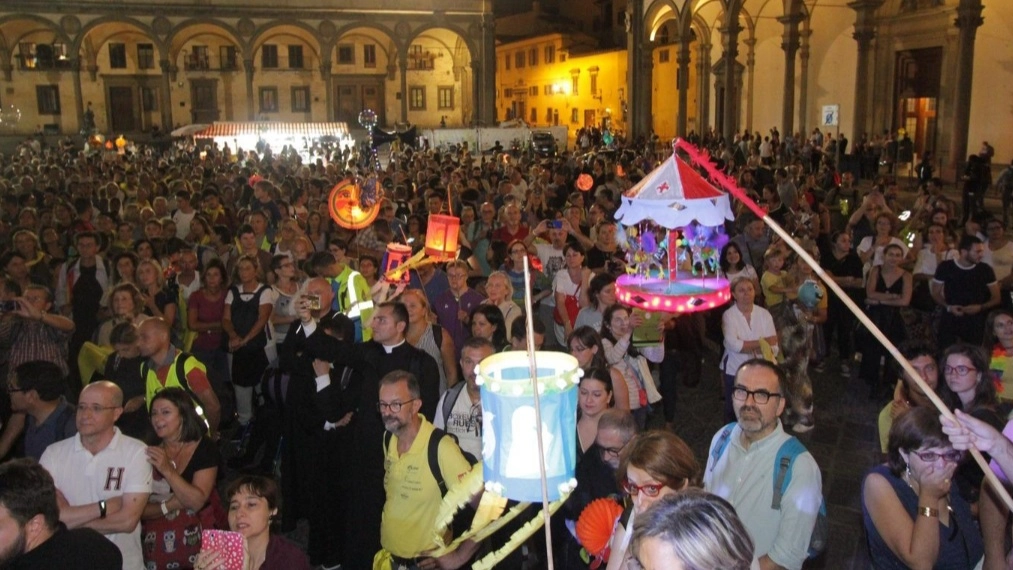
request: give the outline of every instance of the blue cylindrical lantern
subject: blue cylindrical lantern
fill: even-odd
[[[527,352],[516,351],[496,354],[482,361],[478,371],[483,411],[483,471],[486,488],[510,499],[528,502],[540,502],[542,498],[538,457],[535,404]],[[546,477],[549,500],[559,500],[563,489],[572,489],[576,458],[577,387],[582,373],[575,358],[567,354],[554,352],[536,352]]]

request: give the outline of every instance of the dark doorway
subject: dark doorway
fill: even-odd
[[[935,153],[937,130],[937,105],[940,92],[943,47],[934,47],[896,52],[895,100],[894,109],[893,133],[897,134],[900,129],[904,129],[907,135],[913,140],[914,152],[919,157],[927,151]]]
[[[200,79],[191,81],[191,107],[192,123],[197,124],[206,123],[210,123],[218,120],[219,115],[219,111],[217,103],[217,81],[212,79]]]
[[[134,89],[131,87],[109,87],[109,108],[112,130],[115,133],[134,132],[137,128],[137,124],[135,116],[135,104]]]
[[[377,115],[378,125],[385,125],[385,105],[382,84],[374,78],[363,77],[361,80],[342,78],[342,82],[335,84],[335,121],[344,122],[354,128],[358,127],[358,116],[361,111],[367,109],[373,110]]]

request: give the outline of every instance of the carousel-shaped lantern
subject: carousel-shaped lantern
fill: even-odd
[[[628,255],[627,274],[616,280],[617,296],[620,302],[649,311],[681,313],[705,310],[721,305],[731,298],[728,281],[720,272],[719,263],[720,251],[728,239],[723,230],[724,221],[733,219],[728,195],[715,187],[674,153],[670,158],[623,195],[616,217],[622,228],[617,236]]]
[[[370,204],[361,199],[362,192],[357,179],[350,178],[340,181],[330,192],[328,202],[330,216],[338,225],[346,229],[357,230],[368,227],[378,217],[380,210],[380,204],[378,200]]]
[[[425,251],[426,255],[435,261],[448,261],[454,259],[457,255],[460,225],[460,219],[456,216],[441,214],[431,214],[428,219],[426,234]]]
[[[535,404],[527,352],[516,351],[497,354],[484,359],[479,366],[478,377],[481,386],[483,450],[482,459],[486,489],[504,497],[520,501],[541,502],[542,496],[538,452]],[[576,457],[577,386],[582,373],[575,358],[567,354],[552,352],[536,352],[542,439],[548,500],[555,501],[572,489]]]

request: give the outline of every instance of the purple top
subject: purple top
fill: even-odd
[[[283,537],[278,535],[272,534],[269,540],[265,559],[259,570],[310,570],[311,568],[306,554],[294,544]]]
[[[459,316],[459,309],[468,314],[485,299],[474,290],[469,288],[458,298],[448,289],[430,301],[434,312],[437,316],[439,324],[450,334],[455,346],[455,361],[460,359],[461,349],[465,340],[471,336],[469,326]]]

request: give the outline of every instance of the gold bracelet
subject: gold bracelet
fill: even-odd
[[[918,511],[921,516],[932,518],[939,518],[939,510],[935,508],[925,507],[919,507]]]

